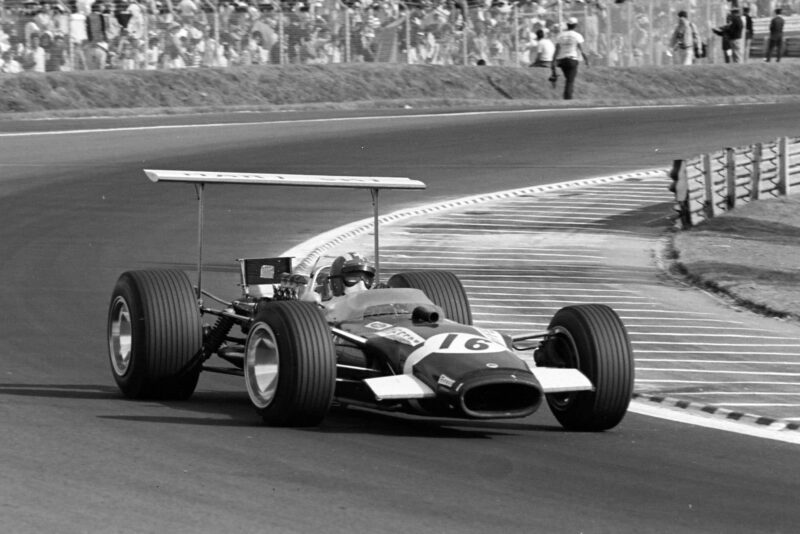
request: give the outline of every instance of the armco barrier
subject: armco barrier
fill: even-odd
[[[737,148],[727,148],[717,152],[699,155],[686,160],[674,160],[670,175],[673,181],[669,189],[675,193],[678,224],[683,228],[688,228],[728,210],[754,200],[784,196],[800,189],[800,138],[784,138]]]

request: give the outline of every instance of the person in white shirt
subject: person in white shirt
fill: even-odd
[[[555,45],[545,34],[543,29],[536,30],[537,44],[537,54],[531,65],[533,67],[552,67],[555,50]]]
[[[556,39],[555,50],[554,56],[555,60],[552,66],[552,78],[556,78],[556,65],[560,68],[565,78],[565,83],[563,96],[564,100],[573,99],[574,84],[578,71],[579,62],[583,59],[587,67],[589,66],[588,59],[582,47],[584,40],[583,36],[576,31],[578,23],[578,19],[574,17],[570,17],[567,22],[567,30],[560,33]]]
[[[39,34],[33,34],[31,37],[31,44],[29,48],[29,64],[32,64],[30,71],[44,73],[46,70],[46,53],[44,48],[40,44],[40,38]]]
[[[16,74],[24,71],[21,65],[14,56],[11,49],[10,49],[3,52],[0,66],[0,72],[5,73]]]
[[[688,20],[688,13],[684,10],[678,11],[678,24],[672,34],[670,41],[671,48],[673,48],[676,64],[681,65],[692,65],[694,58],[694,49],[697,44],[695,40],[696,33],[694,25]]]

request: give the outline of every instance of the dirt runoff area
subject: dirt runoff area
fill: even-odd
[[[800,191],[789,197],[752,202],[701,224],[690,230],[676,233],[673,242],[674,268],[696,285],[726,295],[739,305],[764,314],[800,321]]]

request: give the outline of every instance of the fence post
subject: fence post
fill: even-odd
[[[350,24],[351,20],[350,15],[350,8],[344,3],[345,27],[344,25],[345,33],[345,54],[344,63],[351,63],[351,38],[350,31],[351,33]]]
[[[736,203],[736,172],[735,149],[730,147],[725,148],[726,154],[726,202],[728,209],[734,208]]]
[[[675,194],[675,204],[674,208],[678,215],[678,220],[682,229],[687,229],[692,226],[688,199],[688,182],[686,170],[685,160],[679,159],[673,160],[673,167],[669,174],[670,178],[673,180],[668,189]]]
[[[625,47],[625,62],[622,64],[626,67],[634,65],[634,49],[633,44],[634,38],[633,34],[634,30],[634,19],[633,2],[627,2],[627,19],[628,23],[627,28],[627,33]]]
[[[286,38],[285,34],[284,19],[282,7],[279,3],[278,20],[278,36],[279,58],[279,65],[284,66],[286,63],[286,55],[287,51],[285,47]]]
[[[788,197],[792,192],[792,186],[793,182],[792,177],[792,169],[791,152],[794,147],[792,146],[796,140],[793,139],[786,138],[785,147],[785,172],[786,178],[785,189],[785,193]]]
[[[518,14],[519,6],[515,4],[512,9],[513,19],[512,28],[513,26],[513,34],[512,38],[513,50],[512,59],[515,67],[520,67],[519,54],[519,23]],[[466,29],[465,34],[466,36]]]
[[[712,160],[710,152],[703,155],[703,168],[705,191],[706,200],[705,202],[707,218],[712,218],[716,216],[717,212],[717,208],[714,199],[714,189],[713,185]]]
[[[462,57],[463,65],[465,66],[469,65],[468,58],[468,54],[467,31],[467,26],[465,21],[464,27],[462,31]]]
[[[778,194],[786,196],[789,192],[788,161],[788,137],[783,137],[779,139],[778,148],[779,146],[778,155]]]
[[[649,51],[650,60],[649,65],[654,65],[661,66],[660,57],[657,57],[657,50],[660,52],[657,48],[656,41],[655,39],[650,39],[649,46]],[[648,18],[647,27],[648,35],[654,35],[654,25],[653,27],[654,15],[653,9],[654,0],[650,0],[648,3],[648,9],[647,20]]]
[[[411,64],[411,28],[410,24],[411,24],[410,10],[408,6],[406,6],[405,13],[405,29],[406,57],[406,63],[407,65]],[[466,27],[466,21],[465,24]]]
[[[761,164],[763,147],[761,142],[752,145],[752,164],[750,173],[751,177],[751,183],[750,200],[757,200],[760,198],[761,176]]]
[[[607,12],[606,37],[606,41],[608,48],[606,52],[606,62],[607,66],[614,66],[613,64],[611,51],[613,46],[612,31],[612,18],[610,14],[611,9],[619,9],[613,5],[608,7]],[[559,27],[560,29],[561,18],[559,14]],[[561,3],[559,1],[559,6]]]

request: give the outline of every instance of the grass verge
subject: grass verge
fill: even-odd
[[[222,69],[186,69],[162,71],[92,71],[42,74],[28,73],[0,76],[0,115],[17,118],[22,114],[77,115],[89,113],[126,114],[145,111],[168,113],[257,109],[261,110],[293,108],[297,106],[330,108],[387,107],[448,107],[481,104],[554,106],[617,105],[660,103],[744,102],[795,100],[799,98],[796,88],[800,86],[800,69],[789,63],[774,64],[751,63],[742,65],[699,65],[684,67],[580,68],[575,100],[564,102],[560,97],[562,87],[553,88],[547,80],[549,69],[497,67],[448,67],[420,65],[371,64],[274,66]]]

